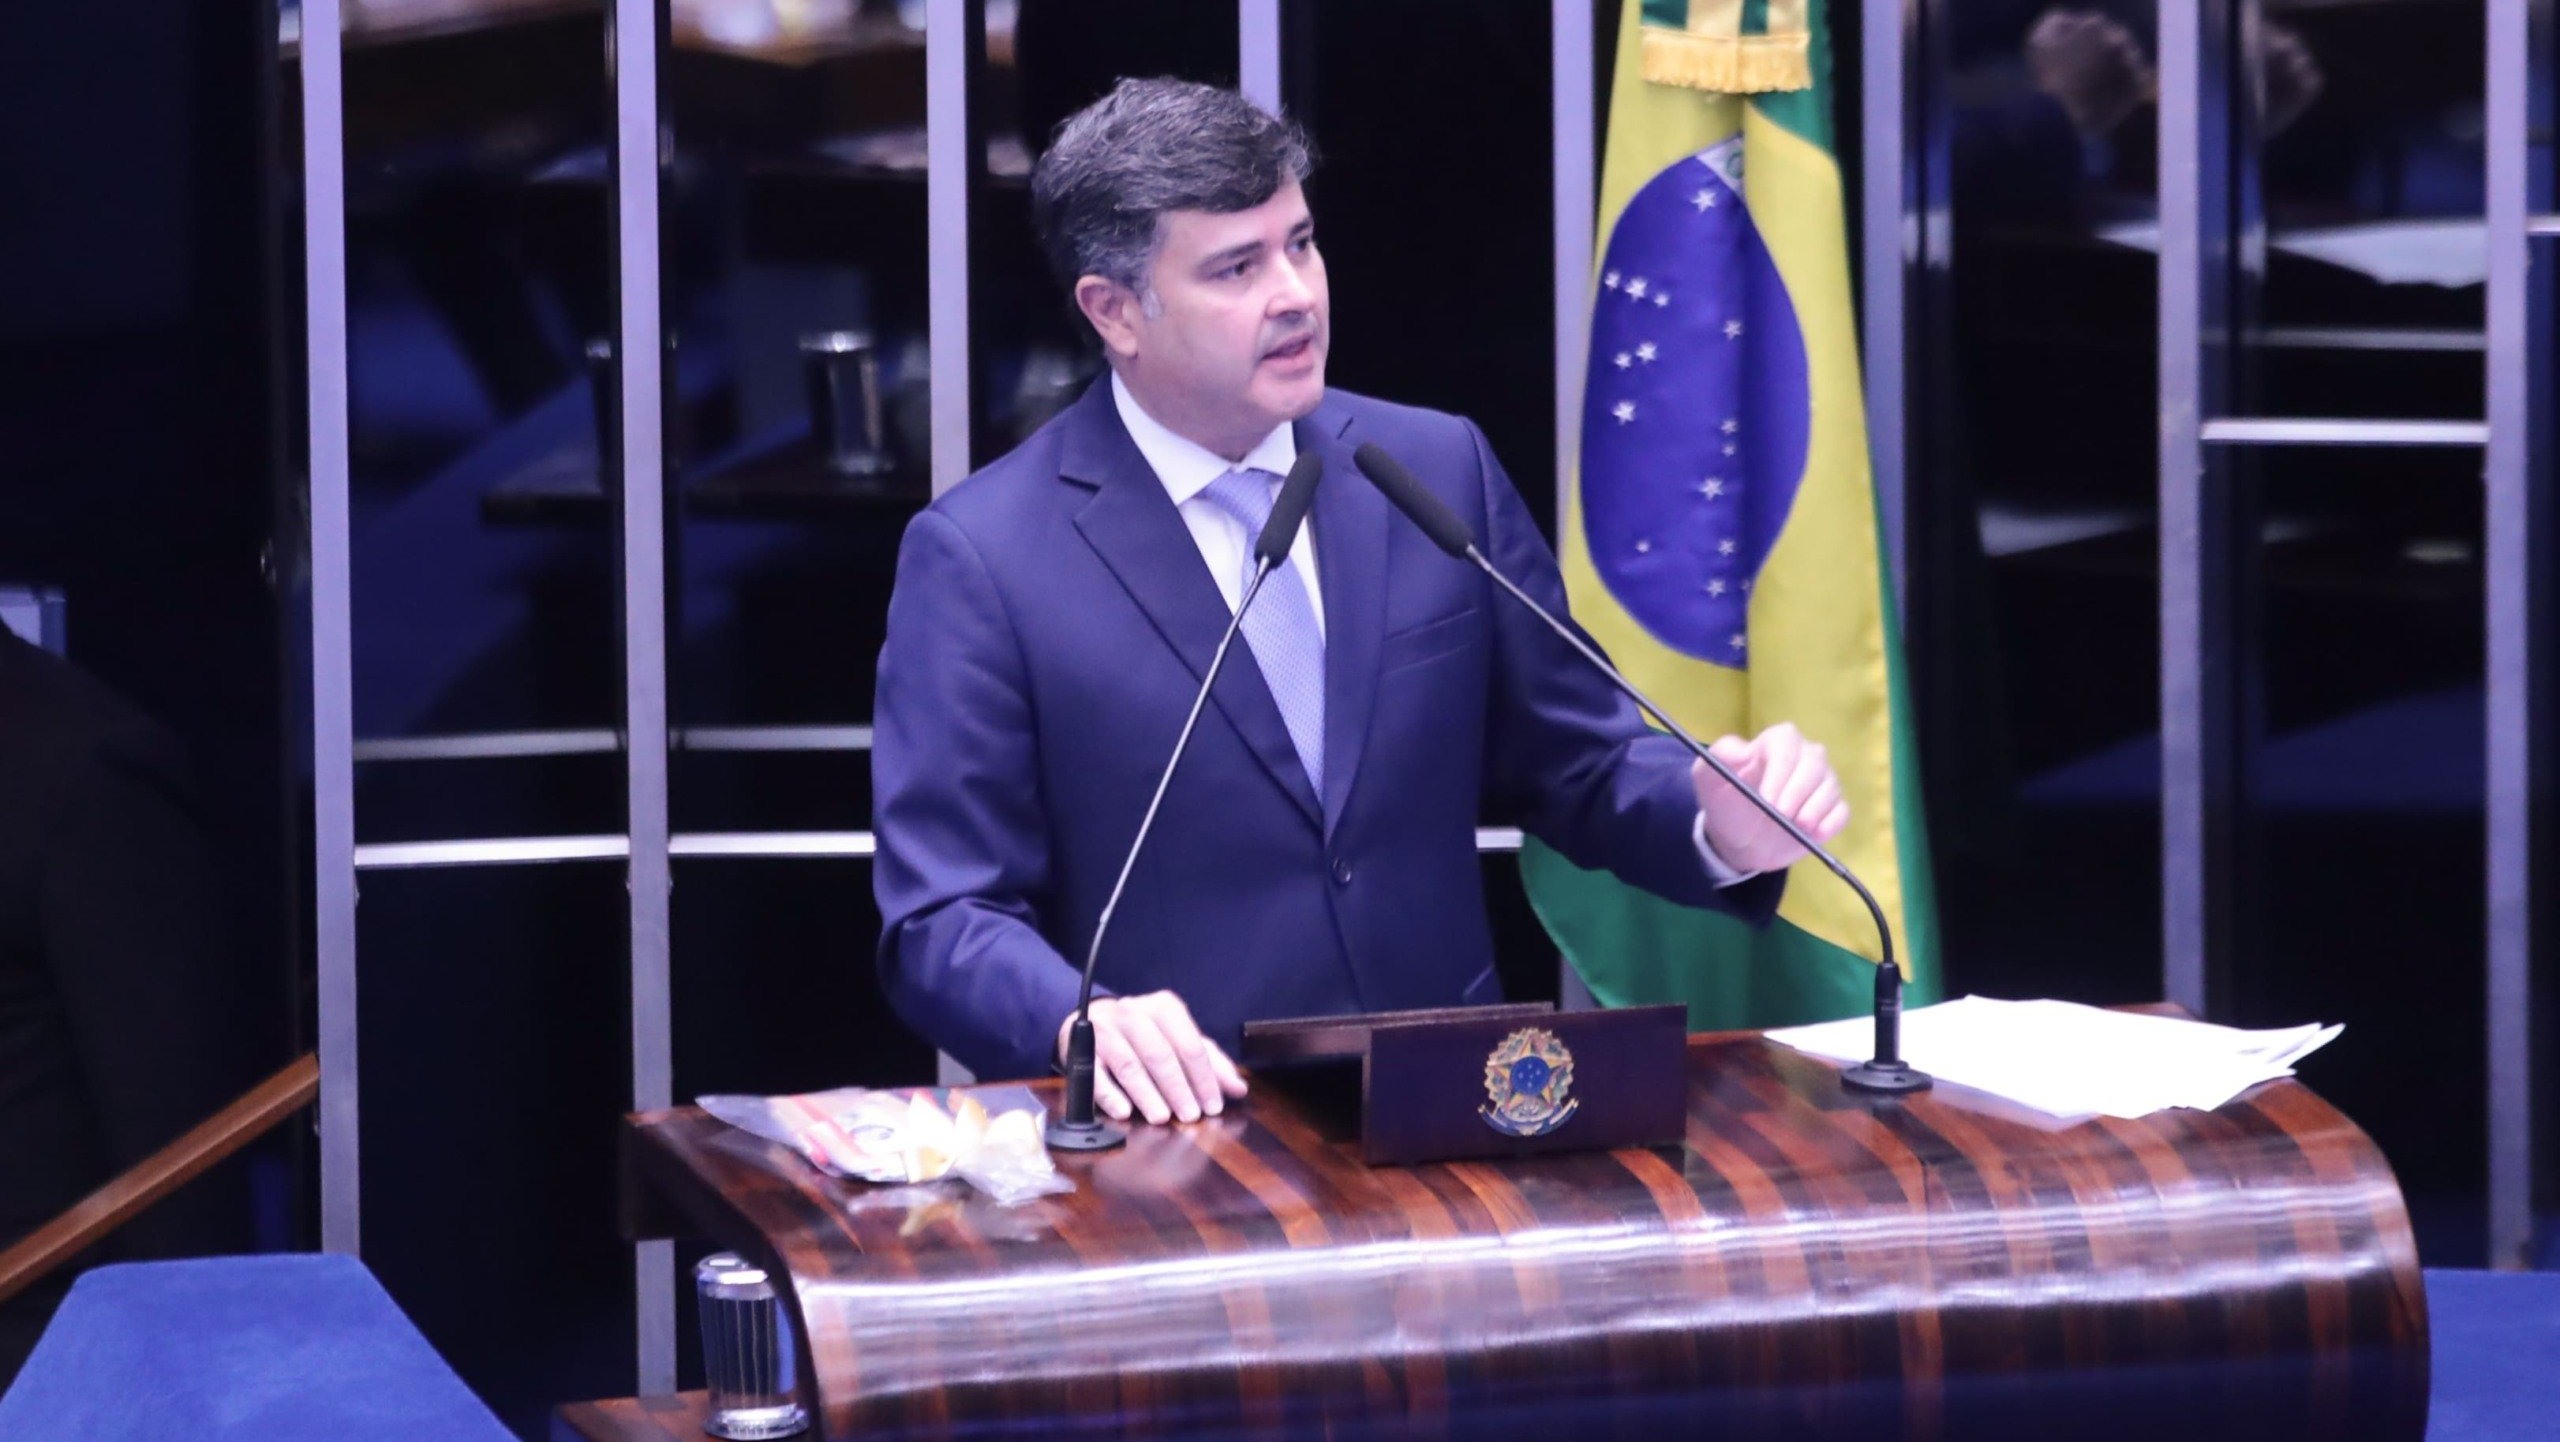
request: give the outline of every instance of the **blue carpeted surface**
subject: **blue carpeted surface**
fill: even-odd
[[[361,1442],[368,1438],[508,1442],[510,1434],[452,1372],[360,1262],[335,1254],[294,1254],[106,1266],[90,1271],[74,1286],[13,1387],[0,1400],[0,1437],[13,1442],[256,1439],[262,1442]]]
[[[2432,1384],[2428,1437],[2434,1442],[2547,1442],[2560,1438],[2560,1273],[2501,1273],[2431,1270],[2425,1274],[2432,1338]]]

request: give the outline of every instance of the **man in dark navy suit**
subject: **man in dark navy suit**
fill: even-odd
[[[1765,920],[1799,851],[1788,837],[1662,735],[1480,574],[1439,554],[1354,471],[1352,451],[1366,441],[1392,452],[1466,521],[1495,565],[1560,613],[1565,605],[1554,557],[1472,422],[1324,388],[1330,329],[1324,266],[1302,188],[1310,158],[1298,132],[1229,91],[1160,79],[1127,82],[1065,123],[1033,176],[1034,219],[1052,264],[1102,343],[1112,374],[1012,453],[941,497],[906,533],[879,667],[874,764],[883,983],[909,1022],[980,1075],[1025,1075],[1051,1067],[1077,997],[1077,966],[1206,665],[1238,599],[1280,476],[1311,450],[1327,473],[1293,553],[1258,595],[1105,943],[1095,1003],[1100,1105],[1114,1117],[1195,1120],[1245,1091],[1229,1056],[1247,1019],[1498,1001],[1474,836],[1480,813],[1496,807],[1565,855],[1676,900]],[[1819,839],[1838,834],[1848,813],[1823,750],[1782,725],[1718,752]]]

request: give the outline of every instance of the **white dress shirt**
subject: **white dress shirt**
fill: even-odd
[[[1279,424],[1239,462],[1231,463],[1202,446],[1169,430],[1143,410],[1115,372],[1111,378],[1113,398],[1124,427],[1180,512],[1231,613],[1240,602],[1253,541],[1241,520],[1202,494],[1209,485],[1231,470],[1253,469],[1283,478],[1298,459],[1292,425]],[[1314,518],[1311,513],[1294,540],[1289,562],[1297,569],[1311,602],[1320,639],[1324,634],[1325,616],[1313,540]]]
[[[1160,424],[1139,405],[1115,370],[1110,381],[1114,403],[1126,431],[1175,504],[1231,613],[1240,602],[1253,538],[1239,519],[1201,494],[1212,483],[1231,470],[1254,469],[1284,477],[1298,458],[1293,429],[1287,422],[1276,427],[1239,462],[1232,463]],[[1315,519],[1311,511],[1293,544],[1289,560],[1298,570],[1311,602],[1320,638],[1326,626],[1313,534]],[[1758,873],[1744,873],[1726,864],[1705,838],[1703,812],[1693,827],[1693,839],[1709,876],[1719,887],[1733,885]]]

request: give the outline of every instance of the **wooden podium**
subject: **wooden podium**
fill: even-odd
[[[1834,1068],[1747,1033],[1689,1039],[1686,1145],[1373,1169],[1323,1110],[1266,1086],[1221,1119],[1135,1131],[1125,1150],[1059,1160],[1079,1190],[1008,1211],[967,1195],[915,1207],[851,1206],[866,1191],[689,1108],[633,1116],[626,1135],[626,1221],[634,1236],[706,1235],[767,1265],[797,1316],[817,1430],[828,1438],[1647,1438],[2120,1438],[2159,1441],[2422,1438],[2428,1385],[2427,1323],[2412,1235],[2394,1177],[2364,1133],[2297,1082],[2267,1083],[2224,1109],[2060,1126],[1958,1086],[1893,1100],[1844,1092]]]

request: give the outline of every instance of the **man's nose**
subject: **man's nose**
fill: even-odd
[[[1279,316],[1302,312],[1313,308],[1316,293],[1302,265],[1284,257],[1272,267],[1275,283],[1270,305],[1270,315]]]

